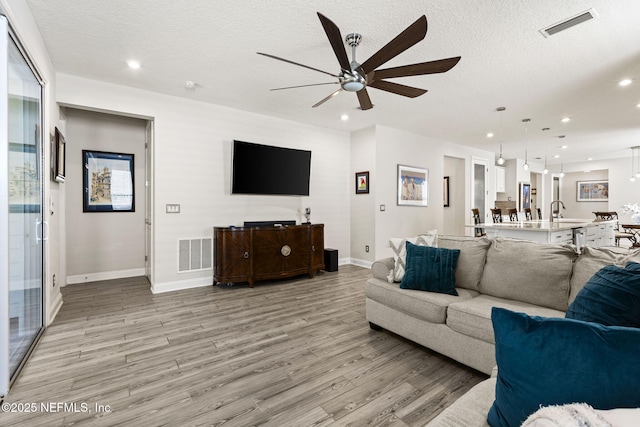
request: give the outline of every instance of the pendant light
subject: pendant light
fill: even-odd
[[[637,151],[636,155],[637,167],[637,171],[635,176],[640,179],[640,146],[636,146],[632,148],[635,148]]]
[[[545,146],[545,152],[544,165],[543,174],[547,175],[549,171],[547,165],[547,159],[546,148],[546,144]],[[550,130],[551,129],[547,127],[542,129],[544,133],[545,132]]]
[[[562,179],[565,175],[565,174],[563,170],[563,163],[561,160],[561,170],[559,175]]]
[[[500,152],[498,160],[497,158],[497,163],[502,166],[505,162],[505,160],[502,153],[502,113],[507,109],[504,107],[499,107],[495,110],[501,113],[500,116]]]
[[[528,129],[527,125],[530,121],[530,119],[526,118],[527,119],[522,119],[522,122],[525,123],[525,148],[528,141]],[[528,155],[526,147],[525,150],[525,162],[523,166],[524,170],[528,170],[529,169],[528,160]]]

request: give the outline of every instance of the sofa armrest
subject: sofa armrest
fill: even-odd
[[[372,265],[371,270],[374,277],[381,280],[388,281],[389,272],[394,269],[395,262],[393,257],[389,257],[385,258],[375,261]]]

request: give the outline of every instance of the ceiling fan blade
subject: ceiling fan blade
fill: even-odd
[[[411,98],[415,98],[427,92],[427,90],[404,85],[387,81],[381,80],[376,80],[372,83],[368,84],[368,86],[381,90],[400,95]]]
[[[363,70],[367,73],[374,70],[378,67],[406,50],[420,41],[425,37],[427,30],[427,23],[426,16],[423,15],[401,33],[388,43],[362,64]]]
[[[326,74],[327,74],[333,77],[338,78],[339,76],[335,74],[328,72],[312,67],[279,57],[270,54],[259,52],[256,53],[264,56],[274,59],[289,63],[295,65],[299,66],[316,71]]]
[[[360,108],[363,110],[367,110],[373,108],[373,104],[372,104],[366,88],[356,92],[360,104]]]
[[[315,86],[326,85],[335,84],[339,84],[339,82],[331,82],[327,83],[323,83],[311,84],[292,86],[287,87],[273,88],[269,90],[271,91],[283,90],[288,89],[299,88]]]
[[[351,71],[351,67],[345,48],[343,40],[338,27],[329,19],[320,13],[317,13],[323,27],[340,65],[341,69]]]
[[[383,79],[388,78],[402,77],[419,75],[432,74],[447,72],[457,64],[462,57],[453,57],[445,59],[414,64],[379,70],[375,70],[375,78]]]
[[[340,88],[331,94],[312,106],[312,108],[315,108],[319,106],[336,96],[343,91],[342,87]]]

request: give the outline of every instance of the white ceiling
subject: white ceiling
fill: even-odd
[[[640,0],[433,0],[427,1],[351,0],[347,1],[275,0],[27,0],[57,71],[65,73],[223,105],[324,127],[352,131],[377,124],[497,152],[499,144],[501,114],[505,158],[523,158],[526,145],[530,160],[548,155],[550,164],[630,155],[630,146],[640,145],[640,56]],[[430,90],[424,96],[411,99],[370,88],[373,110],[360,111],[355,93],[343,93],[317,108],[310,107],[337,88],[332,85],[273,91],[269,88],[333,81],[330,76],[257,55],[261,51],[337,74],[340,68],[315,12],[320,12],[335,22],[343,35],[356,31],[364,35],[356,56],[361,63],[423,14],[428,18],[427,38],[387,63],[383,68],[457,56],[463,59],[448,73],[394,79],[398,82]],[[545,39],[538,30],[573,16],[594,7],[599,17]],[[132,57],[142,62],[142,68],[133,72],[124,63]],[[623,78],[637,79],[625,89],[616,84]],[[196,81],[196,89],[185,89],[186,80]],[[348,112],[350,120],[342,123],[339,116]],[[573,119],[565,125],[559,121],[564,115]],[[485,136],[490,130],[497,134],[492,140]],[[526,131],[522,118],[531,118]],[[501,106],[508,108],[503,114],[494,110]]]

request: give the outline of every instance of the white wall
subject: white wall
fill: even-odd
[[[351,134],[351,174],[353,178],[353,183],[350,191],[351,195],[351,262],[362,265],[369,265],[376,259],[375,242],[375,220],[377,183],[376,176],[376,158],[375,127],[370,127]],[[369,171],[369,194],[355,194],[355,173]],[[365,252],[366,246],[369,246],[369,253]]]
[[[55,71],[41,36],[26,2],[22,0],[0,0],[0,6],[5,13],[11,25],[44,82],[44,101],[43,105],[44,125],[43,135],[45,139],[43,143],[44,151],[44,166],[43,170],[45,199],[44,218],[48,225],[49,232],[45,247],[44,285],[43,285],[45,304],[45,324],[50,324],[62,304],[59,284],[65,281],[60,269],[61,236],[59,232],[61,216],[56,210],[60,203],[60,185],[49,180],[50,162],[50,143],[49,138],[58,122],[58,110],[55,100],[56,84]],[[53,279],[54,274],[57,279],[55,286]]]
[[[203,286],[212,284],[212,271],[177,273],[177,240],[183,238],[211,237],[213,226],[240,225],[246,220],[295,219],[299,222],[303,219],[304,207],[312,207],[311,222],[325,224],[325,246],[338,249],[340,257],[350,257],[350,192],[353,186],[350,165],[350,135],[345,132],[330,130],[224,107],[76,77],[63,74],[57,74],[57,101],[66,106],[124,114],[154,120],[153,162],[154,174],[151,184],[154,192],[153,221],[154,244],[152,249],[153,277],[152,289],[156,292],[193,286]],[[243,196],[230,194],[231,156],[233,139],[280,146],[312,150],[310,197]],[[165,214],[165,206],[168,202],[181,204],[181,214]]]
[[[391,256],[392,252],[388,247],[389,238],[396,237],[413,236],[424,231],[436,229],[442,234],[445,228],[444,224],[451,221],[443,206],[443,195],[444,157],[453,157],[465,159],[468,181],[470,178],[471,156],[493,161],[494,153],[482,150],[477,150],[450,142],[438,140],[407,132],[380,126],[376,126],[376,206],[383,204],[387,207],[384,212],[375,209],[375,224],[376,258]],[[397,164],[421,167],[429,169],[429,207],[397,206]],[[467,182],[464,192],[464,212],[468,213],[465,223],[472,224],[471,215],[470,182]],[[490,167],[487,184],[488,189],[495,188],[495,178],[494,169]],[[495,192],[489,192],[489,204],[494,203]],[[452,193],[452,197],[458,201],[460,195]],[[452,188],[456,191],[461,187],[457,185]],[[464,232],[472,233],[472,227]]]
[[[66,248],[67,283],[76,283],[99,280],[114,277],[123,277],[144,275],[145,259],[145,132],[146,120],[80,110],[69,108],[66,112],[66,127],[67,171],[65,186],[73,190],[66,193],[66,224],[66,239],[69,243]],[[83,212],[83,177],[82,150],[92,150],[130,154],[134,155],[135,212]]]
[[[608,170],[598,170],[596,171],[585,172],[583,171],[566,173],[564,178],[562,178],[560,189],[562,197],[561,198],[566,208],[562,213],[565,218],[584,218],[595,219],[594,212],[599,211],[609,211],[609,201],[599,201],[577,202],[577,181],[608,180]],[[617,209],[611,209],[614,211]]]

